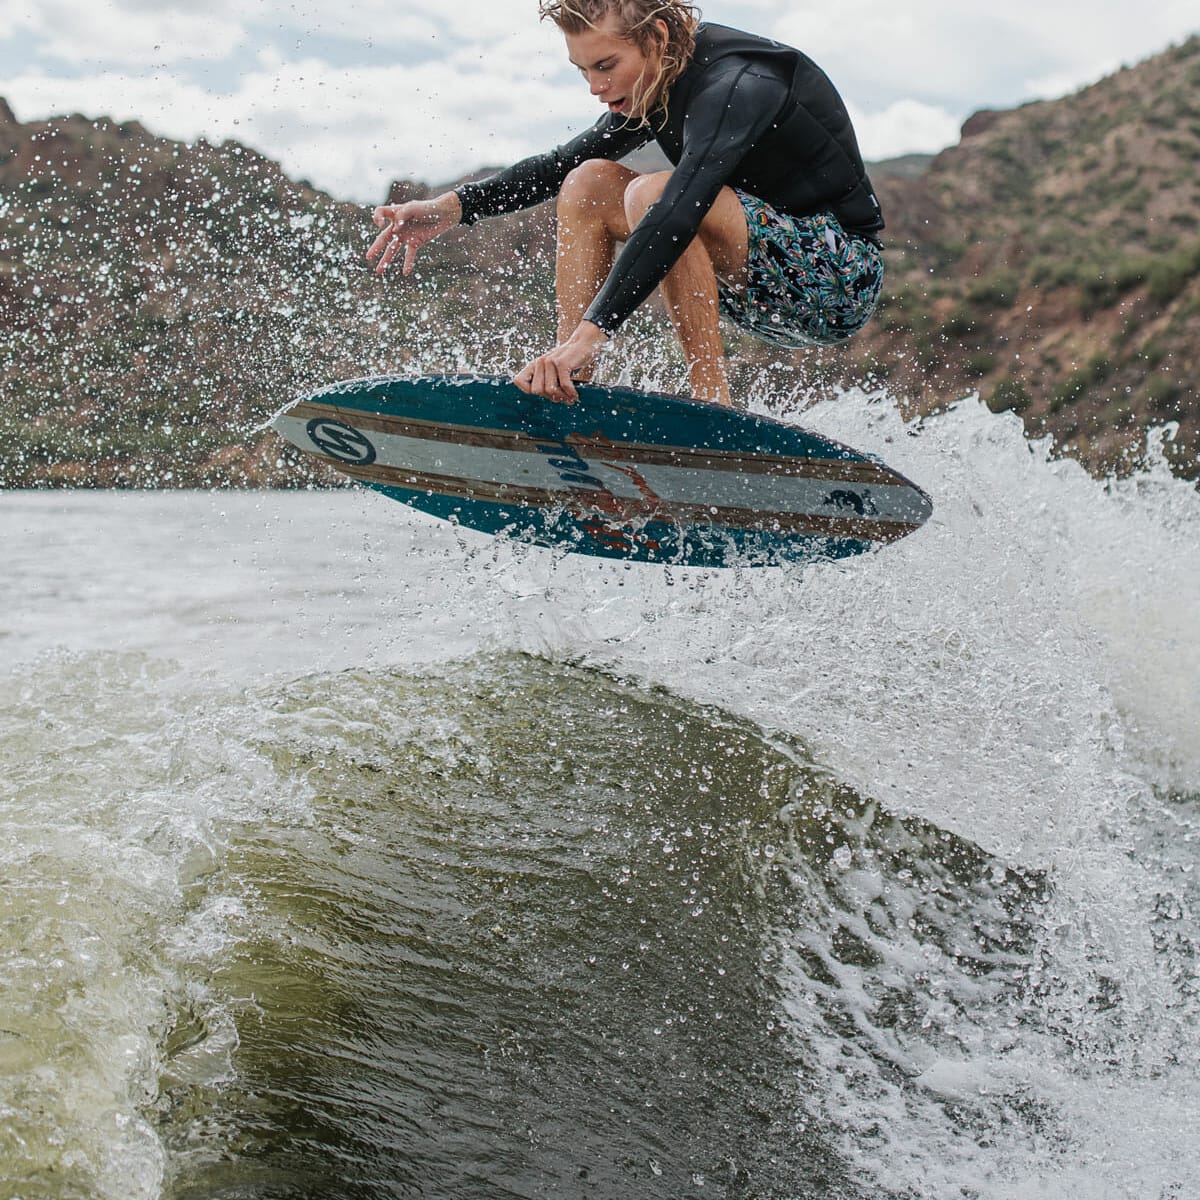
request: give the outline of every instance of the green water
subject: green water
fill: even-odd
[[[232,954],[195,981],[203,1002],[177,1012],[154,1118],[172,1158],[167,1194],[174,1197],[856,1196],[810,1094],[821,1066],[789,1026],[780,980],[779,928],[837,907],[836,891],[815,904],[796,890],[801,862],[810,888],[838,869],[832,856],[880,838],[860,801],[815,772],[797,749],[726,717],[594,672],[518,656],[476,662],[437,678],[353,672],[301,681],[264,699],[268,733],[255,744],[283,789],[309,795],[306,821],[244,828],[197,890],[238,900],[240,928]],[[199,1086],[187,1079],[188,1056],[213,1036],[204,1007],[238,1027],[226,1076]],[[963,844],[942,838],[940,869],[957,876],[965,904],[985,861]],[[846,929],[833,952],[847,963],[871,957]]]
[[[0,1200],[155,1200],[178,1197],[719,1197],[723,1200],[1183,1200],[1200,1174],[1196,1047],[1200,1020],[1195,723],[1194,496],[1141,482],[1105,488],[1031,456],[1028,445],[969,412],[948,415],[934,447],[904,446],[958,464],[974,495],[938,506],[953,521],[847,569],[697,577],[551,559],[404,522],[364,496],[86,495],[0,497],[9,573],[0,578],[0,1124]],[[1015,481],[1034,494],[1034,531],[1011,517]]]
[[[255,928],[209,985],[229,1004],[244,1001],[234,1087],[165,1089],[162,1119],[178,1165],[169,1193],[178,1196],[434,1196],[687,1195],[719,1180],[748,1194],[779,1194],[839,1174],[826,1144],[805,1126],[799,1051],[783,1034],[771,961],[771,921],[779,912],[773,853],[787,833],[776,815],[803,771],[748,729],[598,676],[523,660],[497,660],[437,680],[351,674],[296,684],[271,702],[277,741],[262,747],[285,787],[300,779],[313,791],[311,824],[249,831],[233,845],[214,887],[244,897]]]

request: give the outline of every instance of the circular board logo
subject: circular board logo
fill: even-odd
[[[317,418],[307,422],[306,431],[311,441],[322,453],[342,463],[359,466],[368,465],[376,460],[376,450],[372,443],[360,432],[349,425],[325,418]]]

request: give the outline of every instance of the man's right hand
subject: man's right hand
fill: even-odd
[[[430,200],[419,200],[397,205],[386,205],[375,208],[372,215],[375,223],[382,231],[367,251],[368,260],[378,259],[375,270],[382,275],[403,248],[404,252],[402,271],[405,275],[410,273],[415,262],[417,251],[429,241],[460,223],[462,215],[461,203],[456,193],[450,191]]]

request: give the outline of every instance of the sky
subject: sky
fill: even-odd
[[[536,0],[163,0],[0,0],[0,92],[22,122],[68,113],[142,122],[152,133],[184,141],[235,139],[279,161],[292,178],[305,179],[341,200],[381,203],[393,178],[439,183],[549,148],[592,123],[601,110],[567,60],[561,33],[536,18]],[[1061,97],[1200,32],[1197,0],[1094,0],[1085,7],[1049,0],[712,0],[701,5],[705,18],[767,35],[801,48],[825,68],[846,101],[867,160],[939,150],[956,142],[962,122],[980,108],[1011,108],[1030,100]]]

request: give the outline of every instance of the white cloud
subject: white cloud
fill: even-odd
[[[912,0],[901,6],[879,0],[839,0],[836,22],[828,19],[828,6],[815,0],[793,0],[769,32],[805,50],[824,66],[848,101],[873,110],[901,98],[918,99],[966,115],[979,108],[1014,106],[1029,99],[1061,96],[1099,78],[1120,65],[1135,62],[1200,29],[1200,17],[1192,0],[1187,5],[1177,0],[1092,0],[1083,14],[1074,6],[1046,4],[1044,0],[1008,0],[1002,5],[963,5],[960,0]]]
[[[173,62],[185,58],[231,54],[242,38],[242,26],[237,20],[223,17],[208,9],[202,12],[141,6],[118,0],[41,0],[36,4],[20,11],[15,4],[6,4],[7,14],[20,14],[19,28],[26,34],[36,37],[41,56],[71,64],[135,65],[150,62]]]
[[[282,147],[287,165],[345,198],[379,202],[393,177],[446,180],[484,164],[501,164],[529,153],[531,130],[545,128],[548,145],[562,138],[563,117],[571,108],[564,88],[536,78],[499,82],[480,70],[461,70],[449,78],[443,64],[432,63],[340,71],[335,79],[319,79],[313,64],[300,64],[245,79],[231,110],[255,114],[242,126],[242,139]]]
[[[878,112],[862,113],[849,106],[862,154],[869,162],[916,153],[935,153],[958,140],[961,121],[944,109],[915,100],[900,100]]]
[[[162,0],[0,0],[0,89],[25,121],[69,110],[141,121],[155,133],[186,140],[236,138],[281,161],[286,170],[344,198],[376,202],[393,175],[439,180],[546,148],[592,121],[600,111],[569,66],[558,30],[537,20],[532,0],[268,0]],[[1010,0],[1001,8],[940,0],[913,0],[900,7],[882,0],[840,0],[834,10],[821,0],[715,0],[703,5],[706,18],[767,33],[797,45],[824,66],[848,102],[867,158],[938,149],[956,140],[961,121],[973,110],[1063,93],[1178,40],[1198,24],[1192,0],[1153,0],[1134,9],[1133,0],[1094,0],[1085,18],[1037,0]]]
[[[4,90],[21,120],[42,113],[79,111],[88,115],[140,120],[156,134],[186,140],[236,138],[278,159],[290,175],[308,179],[339,197],[372,204],[381,201],[391,180],[401,176],[443,182],[486,164],[501,164],[551,145],[595,119],[600,110],[569,69],[564,71],[535,35],[515,36],[493,46],[485,56],[463,47],[444,60],[335,69],[319,59],[281,60],[275,52],[264,52],[253,69],[242,74],[231,92],[214,92],[174,70],[139,73],[114,70],[65,79],[38,71],[11,77]],[[529,69],[544,54],[543,69]],[[527,64],[524,72],[512,69],[517,61]]]

